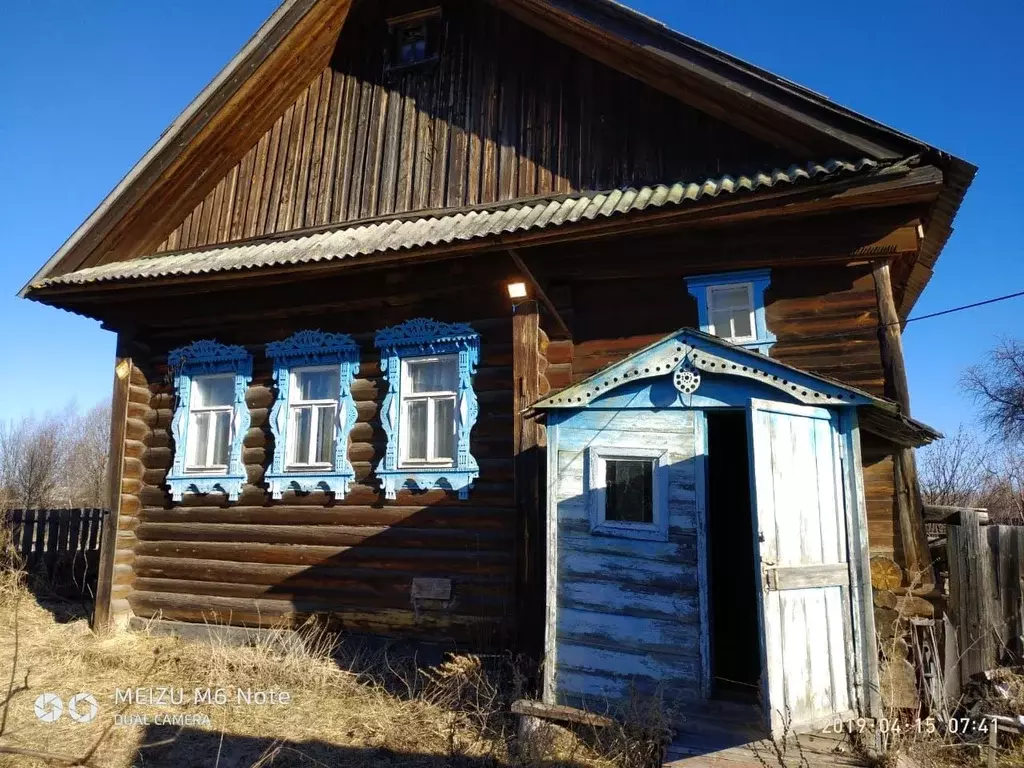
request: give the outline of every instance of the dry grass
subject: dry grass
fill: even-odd
[[[159,766],[197,768],[201,766],[425,766],[639,766],[652,749],[638,742],[636,728],[593,740],[553,728],[544,744],[524,748],[515,741],[515,720],[507,712],[511,698],[519,694],[523,681],[515,665],[505,660],[460,655],[426,672],[399,668],[385,657],[352,657],[339,664],[338,639],[312,625],[283,642],[259,641],[250,646],[198,643],[141,632],[96,636],[82,617],[58,622],[60,606],[39,603],[13,571],[0,572],[0,683],[5,687],[14,663],[13,693],[0,742],[1,747],[80,757],[98,742],[90,766]],[[77,692],[93,693],[100,705],[99,715],[92,723],[75,723],[66,712],[56,723],[41,723],[34,714],[34,701],[43,692],[57,693],[65,703]],[[184,706],[117,703],[115,691],[149,686],[185,690]],[[247,705],[235,702],[235,688],[289,693],[290,704]],[[195,689],[227,689],[229,700],[225,705],[193,702]],[[0,766],[60,765],[24,755],[0,754]],[[158,716],[207,715],[210,724],[159,724]],[[131,723],[132,716],[148,717],[148,724]]]

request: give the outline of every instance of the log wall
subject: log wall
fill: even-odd
[[[440,59],[436,66],[389,74],[383,52],[388,48],[386,16],[405,10],[395,3],[362,3],[353,8],[342,32],[334,59],[225,176],[210,181],[205,199],[167,234],[158,252],[240,240],[309,227],[429,209],[452,208],[593,189],[700,179],[723,173],[737,174],[791,163],[795,158],[559,43],[479,0],[445,1]]]
[[[136,616],[265,626],[302,621],[311,614],[325,615],[341,629],[472,644],[478,648],[501,644],[513,616],[515,531],[512,456],[512,313],[503,316],[500,291],[487,284],[480,301],[424,303],[371,313],[280,317],[266,323],[222,323],[216,328],[182,325],[150,331],[149,377],[136,388],[128,432],[139,470],[125,491],[132,501],[123,504],[122,527],[132,535],[118,561],[123,577],[116,585]],[[418,315],[471,323],[481,335],[481,363],[474,381],[481,413],[472,434],[472,449],[482,471],[467,501],[444,491],[399,492],[397,500],[385,500],[372,472],[383,456],[386,440],[378,414],[386,390],[372,338],[377,329]],[[273,455],[273,439],[268,420],[273,401],[272,364],[264,355],[264,344],[306,327],[353,333],[364,355],[352,387],[359,418],[350,435],[349,454],[357,476],[345,500],[334,500],[330,495],[286,493],[282,500],[272,500],[261,482]],[[186,342],[214,336],[221,342],[246,345],[254,358],[254,376],[245,398],[253,421],[242,445],[248,480],[237,503],[226,503],[221,496],[186,496],[182,502],[172,502],[164,484],[174,456],[170,426],[175,401],[166,361],[167,351]],[[410,585],[417,576],[452,579],[452,601],[412,601]],[[342,288],[328,283],[320,288],[331,293]]]

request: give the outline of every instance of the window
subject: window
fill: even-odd
[[[749,282],[719,286],[708,286],[707,291],[707,301],[709,306],[710,324],[710,332],[714,335],[734,341],[748,341],[754,339],[754,311],[752,293],[752,286]]]
[[[234,377],[229,374],[193,377],[189,409],[188,458],[185,471],[204,471],[215,470],[226,471],[229,458],[232,419],[234,408]]]
[[[224,345],[212,340],[204,340],[170,351],[167,365],[173,373],[176,393],[176,407],[171,426],[175,447],[174,460],[167,479],[173,499],[180,501],[184,494],[222,493],[236,501],[247,478],[241,456],[242,439],[250,424],[250,415],[245,400],[245,393],[252,374],[252,359],[244,347]]]
[[[288,437],[289,454],[288,469],[314,467],[333,468],[339,386],[339,373],[337,369],[323,368],[295,369],[291,375],[289,414],[290,433]]]
[[[605,463],[605,485],[606,491],[605,520],[615,522],[638,523],[653,524],[653,462],[641,460],[607,459]]]
[[[439,47],[438,42],[441,30],[441,21],[440,8],[433,8],[387,20],[390,38],[389,63],[389,71],[400,71],[435,62],[439,59]]]
[[[587,451],[588,476],[587,496],[591,522],[591,532],[595,534],[666,541],[668,532],[667,507],[667,452],[661,449],[606,447],[589,447]]]
[[[767,355],[775,341],[775,336],[768,331],[766,323],[764,294],[770,282],[769,270],[752,271],[708,275],[686,279],[688,290],[696,299],[701,330],[747,348],[751,348]]]
[[[442,356],[402,360],[402,419],[407,428],[402,431],[403,438],[402,465],[432,465],[451,466],[455,460],[456,427],[455,408],[458,386],[458,355]]]
[[[478,414],[478,404],[472,381],[479,359],[479,336],[469,325],[441,323],[433,320],[420,318],[378,332],[375,343],[381,351],[381,368],[389,388],[382,407],[381,421],[388,438],[385,456],[376,469],[387,498],[393,499],[402,487],[422,489],[439,488],[458,492],[461,498],[467,498],[470,487],[479,474],[479,467],[470,450],[470,435]]]
[[[309,330],[298,332],[287,339],[267,345],[267,354],[274,362],[274,378],[278,392],[270,419],[275,444],[273,461],[266,478],[273,497],[280,499],[286,491],[301,492],[324,491],[343,499],[354,476],[354,470],[347,456],[349,435],[357,417],[356,407],[351,394],[351,383],[359,368],[359,349],[350,336]]]

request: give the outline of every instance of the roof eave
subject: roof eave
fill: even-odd
[[[80,244],[84,237],[106,217],[154,164],[170,165],[188,144],[182,136],[188,129],[196,129],[196,122],[203,124],[213,117],[216,111],[208,109],[213,101],[228,101],[245,83],[247,76],[236,76],[255,71],[315,5],[319,0],[284,0],[281,4],[242,48],[164,131],[150,149],[143,155],[89,216],[19,291],[17,297],[26,298],[33,284],[46,277]]]

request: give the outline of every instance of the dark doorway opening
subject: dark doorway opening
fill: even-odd
[[[754,533],[751,501],[747,420],[745,410],[707,412],[707,537],[710,595],[712,695],[717,698],[756,699],[759,691],[761,664],[757,593],[758,575],[755,570]]]

